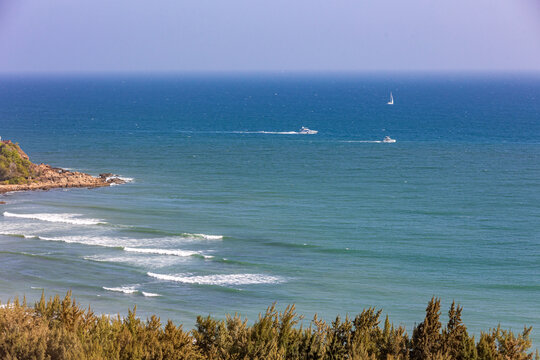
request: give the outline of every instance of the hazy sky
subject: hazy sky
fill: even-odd
[[[540,0],[247,0],[0,0],[0,72],[87,72],[118,71],[143,72],[166,71],[353,71],[465,70],[540,71]]]

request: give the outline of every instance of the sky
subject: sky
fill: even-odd
[[[404,71],[527,71],[540,72],[540,0],[213,0],[0,0],[0,73],[182,72],[261,72]]]

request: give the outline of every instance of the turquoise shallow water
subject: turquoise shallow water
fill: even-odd
[[[309,318],[316,312],[328,320],[339,314],[354,314],[369,306],[381,307],[396,324],[405,324],[409,332],[423,317],[425,307],[431,296],[440,296],[446,309],[454,299],[464,306],[464,320],[473,333],[498,324],[519,331],[524,324],[534,326],[534,346],[540,345],[540,82],[538,77],[451,77],[278,76],[5,78],[0,83],[0,136],[18,141],[33,160],[92,173],[113,172],[134,180],[126,185],[93,190],[77,189],[4,195],[0,221],[0,295],[3,302],[17,295],[38,298],[43,290],[49,295],[72,290],[80,302],[104,313],[123,313],[136,303],[139,315],[154,313],[192,326],[197,314],[241,313],[252,319],[275,300],[281,308],[292,302]],[[320,131],[317,135],[291,135],[259,133],[296,131],[303,125]],[[375,143],[387,135],[398,140],[395,144]],[[390,91],[394,94],[395,106],[386,106]]]

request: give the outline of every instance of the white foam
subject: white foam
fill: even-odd
[[[230,133],[247,134],[261,134],[282,135],[304,135],[308,134],[310,135],[315,133],[302,132],[294,131],[234,131]]]
[[[217,132],[220,133],[225,133],[244,134],[266,134],[285,135],[304,134],[299,132],[293,131],[286,131],[282,132],[276,131],[231,131],[229,132]]]
[[[128,240],[105,237],[99,237],[77,236],[49,237],[43,236],[39,236],[38,239],[48,241],[56,241],[68,243],[75,243],[87,245],[107,247],[123,247]],[[121,241],[124,244],[120,244]]]
[[[123,181],[127,183],[129,183],[134,182],[134,178],[120,176],[118,175],[112,175],[114,176],[107,177],[106,180],[107,181],[115,179],[118,179]]]
[[[260,274],[220,274],[200,276],[193,276],[182,274],[175,275],[159,274],[148,272],[147,274],[150,276],[161,280],[178,282],[192,284],[215,285],[225,286],[226,285],[240,285],[263,284],[274,284],[283,282],[283,279],[279,277]]]
[[[112,258],[113,260],[108,259],[110,258],[102,258],[95,256],[84,256],[83,259],[86,260],[100,262],[114,262],[114,260],[119,259],[120,261],[120,258]]]
[[[142,295],[146,297],[157,297],[161,296],[160,294],[147,292],[142,291]]]
[[[163,239],[138,239],[118,237],[82,236],[75,235],[77,236],[66,236],[54,237],[40,236],[35,238],[47,241],[56,241],[68,243],[74,243],[95,246],[114,248],[120,248],[126,252],[146,254],[164,255],[182,257],[187,257],[195,255],[200,255],[206,258],[211,258],[212,256],[204,254],[198,251],[175,249],[151,248],[135,247],[144,243],[150,246],[150,243],[154,244],[156,240],[162,241]],[[97,258],[92,260],[100,261]],[[32,237],[29,234],[28,237]]]
[[[2,215],[6,217],[23,218],[43,221],[59,223],[65,223],[79,225],[91,225],[104,224],[105,222],[99,219],[92,219],[88,218],[86,219],[77,217],[83,216],[81,214],[59,213],[44,213],[22,214],[17,214],[5,211]]]
[[[340,142],[349,143],[381,143],[384,141],[376,140],[371,141],[367,140],[351,140],[349,141],[342,141]]]
[[[223,239],[223,235],[211,235],[200,233],[185,233],[182,235],[189,237],[204,238],[202,239],[209,240],[221,240]]]
[[[131,286],[124,286],[120,287],[103,287],[104,291],[105,290],[116,292],[121,292],[125,294],[132,294],[138,292],[138,291],[135,287]]]
[[[167,257],[163,256],[158,259],[153,257],[123,256],[118,256],[114,257],[108,256],[102,256],[94,255],[92,256],[84,256],[83,259],[91,261],[99,262],[118,263],[123,263],[135,265],[144,268],[148,270],[154,269],[158,269],[169,266],[177,265],[181,261],[188,258],[184,257],[168,256]]]
[[[185,250],[162,249],[150,248],[140,248],[124,247],[124,250],[129,252],[133,252],[151,254],[168,255],[175,256],[179,256],[183,257],[195,255],[200,253],[195,251]]]

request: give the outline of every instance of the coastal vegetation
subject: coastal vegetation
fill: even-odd
[[[447,359],[472,360],[539,359],[538,353],[530,353],[531,342],[529,338],[531,328],[524,328],[523,332],[517,334],[499,327],[481,333],[478,339],[468,334],[467,329],[461,318],[462,308],[454,303],[450,307],[447,324],[443,327],[440,317],[440,299],[432,298],[426,309],[426,316],[413,330],[412,336],[408,335],[402,326],[396,327],[386,318],[381,326],[381,311],[369,307],[353,318],[337,318],[331,324],[314,317],[307,328],[301,325],[303,317],[296,314],[294,306],[290,306],[280,313],[273,304],[252,326],[238,315],[228,316],[223,320],[199,316],[194,330],[188,331],[168,320],[164,326],[156,315],[144,321],[136,316],[136,309],[130,310],[125,318],[96,315],[90,308],[86,310],[80,307],[69,293],[62,299],[57,296],[46,300],[44,296],[32,307],[17,299],[0,307],[0,358],[5,359],[171,359],[200,360],[204,359],[229,360],[253,359],[338,360],[345,359],[372,360],[409,359],[413,360],[428,359],[440,360]]]
[[[20,148],[18,144],[7,141],[2,141],[0,144],[0,182],[7,184],[24,184],[28,182],[30,178],[37,175],[35,167],[30,161],[24,152]]]

